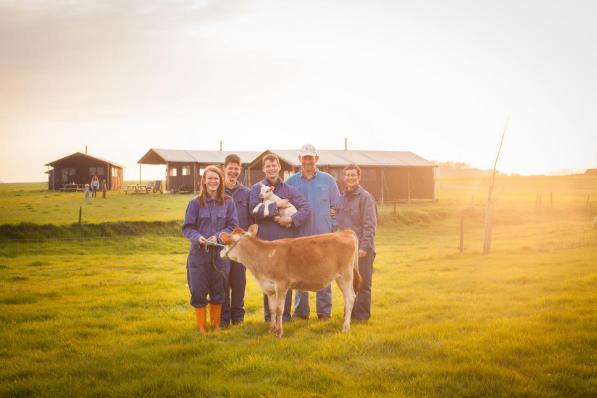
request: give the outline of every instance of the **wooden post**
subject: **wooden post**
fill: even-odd
[[[383,207],[384,203],[384,194],[385,182],[385,178],[384,167],[380,168],[380,172],[381,178],[380,177],[381,183],[381,204]]]
[[[411,190],[410,171],[410,167],[408,167],[407,170],[407,196],[407,203],[410,204],[411,202]]]
[[[82,224],[82,206],[80,206],[79,211],[78,222],[80,228]]]
[[[460,233],[459,252],[462,253],[463,253],[464,249],[464,242],[463,244],[464,238],[464,233],[463,235],[464,227],[464,213],[461,214],[460,225]]]
[[[550,208],[553,209],[553,192],[550,192]]]
[[[492,195],[494,189],[496,169],[497,164],[502,147],[506,131],[507,131],[507,122],[506,126],[503,131],[501,139],[496,158],[494,163],[491,183],[490,184],[488,194],[487,207],[485,217],[484,245],[483,250],[483,255],[489,254],[491,246],[492,230],[492,223],[493,201]]]
[[[540,194],[539,197],[539,207],[541,210],[542,204],[542,194]]]
[[[436,167],[433,167],[433,176],[432,174],[433,180],[433,192],[432,201],[435,202],[436,200]]]
[[[165,185],[165,189],[168,190],[169,190],[169,162],[167,162],[166,165],[166,170]]]
[[[142,168],[141,170],[142,165],[140,163],[139,165],[139,185],[141,185],[142,181]]]

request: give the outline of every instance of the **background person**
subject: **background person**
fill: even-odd
[[[91,180],[91,182],[90,187],[91,185],[92,198],[95,198],[97,192],[100,187],[100,184],[99,179],[97,175],[94,175]]]
[[[221,326],[226,328],[231,322],[234,324],[243,323],[245,314],[244,301],[246,282],[246,268],[241,264],[230,260],[230,271],[228,276],[228,280],[224,280],[224,301],[222,311]],[[230,154],[225,159],[224,164],[225,186],[225,192],[228,196],[232,197],[237,210],[238,220],[238,224],[242,229],[247,230],[250,224],[251,217],[249,207],[250,190],[240,183],[238,179],[242,170],[242,164],[239,156],[235,154]]]
[[[279,176],[281,168],[279,158],[273,154],[267,154],[262,159],[262,170],[265,174],[265,178],[251,187],[249,208],[252,213],[256,206],[261,203],[260,193],[262,184],[274,187],[273,191],[281,200],[268,205],[268,216],[264,216],[265,206],[260,206],[259,210],[254,215],[259,227],[256,235],[261,239],[269,241],[285,238],[294,238],[297,234],[297,228],[304,224],[311,214],[311,210],[309,204],[297,189],[285,183]],[[292,291],[288,290],[286,298],[283,315],[283,321],[289,321],[291,316]],[[298,211],[291,217],[278,217],[278,209],[288,207],[290,202]],[[264,294],[264,317],[267,322],[271,320],[268,299]]]
[[[361,170],[358,166],[352,164],[344,168],[343,175],[346,186],[341,198],[336,217],[340,228],[350,228],[357,234],[359,241],[359,272],[363,279],[356,297],[352,313],[352,319],[363,321],[369,320],[371,312],[372,265],[376,255],[374,240],[377,225],[376,208],[372,195],[360,186]]]
[[[289,177],[286,182],[290,186],[296,187],[309,203],[312,211],[309,218],[299,228],[299,236],[307,236],[333,232],[336,221],[332,219],[331,212],[338,206],[340,195],[335,179],[329,174],[318,170],[316,166],[319,159],[316,149],[313,145],[307,144],[300,149],[299,160],[301,164],[301,171]],[[331,285],[330,285],[316,293],[316,310],[319,320],[327,320],[331,317],[332,303]],[[294,316],[308,320],[310,311],[308,293],[296,290]]]
[[[195,197],[188,204],[182,229],[184,236],[191,241],[187,262],[187,278],[191,296],[190,304],[195,308],[198,329],[202,334],[206,333],[206,306],[210,303],[210,318],[212,325],[216,330],[220,329],[222,304],[224,300],[224,277],[228,272],[229,262],[221,258],[219,254],[220,249],[206,244],[209,242],[216,242],[221,232],[231,233],[234,227],[238,225],[238,220],[235,206],[233,200],[224,193],[224,174],[217,166],[210,165],[205,168],[201,181],[200,194]]]

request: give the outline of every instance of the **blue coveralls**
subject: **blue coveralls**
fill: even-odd
[[[196,308],[204,307],[209,303],[224,304],[224,275],[228,274],[229,262],[220,257],[220,248],[210,247],[207,251],[197,243],[201,236],[207,239],[212,236],[219,237],[220,232],[231,232],[238,223],[236,208],[231,198],[222,203],[207,197],[206,206],[202,206],[196,196],[188,204],[182,229],[184,236],[191,241],[187,262],[187,278],[191,296],[190,304]]]
[[[345,190],[342,194],[340,206],[337,210],[337,219],[339,228],[344,229],[348,228],[353,230],[357,234],[359,241],[359,249],[365,250],[367,253],[366,257],[359,258],[359,272],[363,280],[359,290],[357,294],[352,313],[352,319],[359,320],[366,320],[370,319],[372,275],[372,267],[376,254],[374,240],[377,222],[375,203],[370,193],[365,190],[359,185],[352,191]]]
[[[257,236],[261,239],[269,241],[286,238],[292,238],[297,236],[297,228],[304,224],[311,214],[311,209],[308,203],[303,196],[299,193],[297,189],[285,183],[281,179],[277,179],[273,192],[282,199],[286,199],[297,208],[297,213],[292,216],[292,228],[283,227],[274,221],[274,217],[278,214],[278,207],[274,202],[268,206],[269,213],[267,217],[264,216],[264,206],[261,206],[257,213],[253,214],[253,209],[263,200],[259,197],[261,189],[261,184],[271,186],[270,180],[265,179],[251,187],[249,208],[259,226]],[[290,320],[291,314],[292,292],[293,291],[289,290],[286,297],[283,315],[283,320],[286,321]],[[270,321],[270,314],[267,296],[264,295],[264,316],[266,321]]]
[[[224,281],[225,299],[222,309],[221,323],[221,327],[227,327],[231,322],[234,324],[243,322],[245,313],[244,304],[244,300],[246,284],[246,270],[243,264],[238,263],[234,261],[230,261],[230,270],[227,281]],[[249,205],[250,189],[239,183],[231,189],[226,188],[225,193],[233,198],[237,211],[239,226],[246,231],[251,223],[252,217],[249,211]]]
[[[335,228],[335,221],[330,214],[330,208],[339,206],[340,194],[335,179],[329,174],[316,169],[314,178],[309,179],[305,178],[302,172],[297,173],[289,177],[286,181],[287,184],[296,187],[308,202],[312,210],[310,217],[299,229],[299,236],[309,236],[332,232]],[[327,318],[331,316],[332,304],[331,284],[316,293],[316,307],[318,318]],[[294,315],[304,318],[308,318],[310,310],[309,305],[308,292],[297,291],[295,297],[295,302]]]

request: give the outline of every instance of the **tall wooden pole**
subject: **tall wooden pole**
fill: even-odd
[[[493,200],[492,196],[495,182],[496,167],[502,147],[508,123],[506,123],[506,126],[503,131],[497,155],[495,160],[493,169],[492,178],[489,188],[487,205],[485,217],[485,224],[484,239],[483,254],[489,254],[491,246],[492,224]]]

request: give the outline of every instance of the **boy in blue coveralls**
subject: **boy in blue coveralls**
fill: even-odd
[[[360,185],[361,169],[355,165],[349,165],[343,170],[346,188],[342,194],[340,206],[337,210],[337,219],[339,228],[350,228],[357,234],[359,241],[359,272],[363,280],[357,294],[352,313],[352,320],[366,321],[370,318],[372,274],[372,267],[376,254],[374,240],[377,224],[377,220],[374,200],[370,193],[363,189]]]
[[[313,145],[307,144],[300,149],[299,159],[301,166],[301,171],[289,177],[286,182],[290,186],[296,187],[309,203],[312,211],[309,218],[299,228],[299,236],[309,236],[333,232],[335,226],[331,214],[333,209],[338,207],[340,195],[335,179],[329,174],[318,170],[316,166],[319,159],[316,149]],[[331,285],[330,285],[316,293],[316,307],[318,318],[322,320],[327,320],[331,317],[332,301]],[[296,290],[294,316],[308,320],[310,311],[307,292]]]
[[[232,261],[230,261],[230,271],[228,276],[228,280],[224,281],[225,298],[222,310],[221,327],[228,327],[231,321],[233,324],[238,324],[243,322],[245,313],[244,304],[244,300],[246,284],[246,270],[243,264]],[[230,154],[225,159],[224,164],[225,186],[225,193],[232,198],[236,206],[239,226],[247,231],[252,219],[249,209],[249,205],[250,189],[244,186],[238,180],[242,170],[241,158],[235,154]]]
[[[220,248],[208,244],[216,242],[221,232],[231,233],[238,224],[236,209],[233,200],[224,193],[224,176],[221,170],[216,166],[211,165],[205,168],[201,181],[201,186],[199,195],[191,200],[188,204],[182,229],[184,236],[191,242],[187,262],[187,279],[191,297],[190,303],[195,309],[198,329],[202,334],[206,334],[206,306],[210,304],[210,317],[213,328],[219,331],[220,327],[222,303],[224,302],[224,277],[228,272],[229,263],[219,256]]]
[[[311,214],[310,206],[297,189],[285,183],[279,176],[281,168],[279,158],[273,154],[267,154],[262,159],[262,169],[266,178],[251,187],[249,208],[259,226],[257,236],[261,239],[269,241],[285,238],[291,238],[296,237],[296,229],[303,225]],[[281,199],[268,205],[268,215],[264,216],[265,206],[260,206],[257,212],[253,213],[254,208],[262,202],[260,196],[261,184],[274,187],[273,192]],[[283,315],[283,321],[289,321],[291,316],[292,291],[288,290]],[[278,217],[278,209],[289,207],[289,203],[295,206],[298,211],[291,217]],[[264,295],[264,319],[269,322],[271,318],[269,308],[267,296]]]

